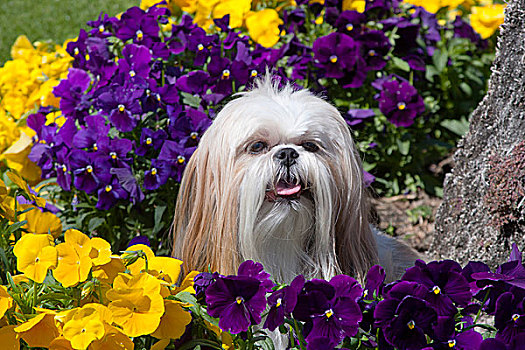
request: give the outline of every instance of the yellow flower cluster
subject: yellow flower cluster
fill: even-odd
[[[59,106],[59,101],[52,93],[53,88],[58,84],[60,79],[65,77],[68,69],[71,65],[72,59],[65,49],[67,43],[62,46],[56,45],[52,46],[42,43],[31,44],[26,36],[19,36],[11,48],[12,60],[7,61],[0,69],[0,160],[5,160],[10,167],[18,171],[25,178],[34,183],[40,179],[40,169],[28,159],[31,145],[31,137],[35,133],[26,126],[23,117],[40,106]]]
[[[179,286],[175,283],[179,280],[182,261],[167,257],[156,257],[148,246],[138,245],[130,247],[119,256],[112,254],[109,243],[100,237],[91,238],[74,228],[65,231],[64,242],[55,246],[53,237],[49,234],[26,234],[15,244],[14,253],[17,259],[17,269],[24,275],[15,277],[16,289],[9,290],[4,286],[0,286],[0,342],[13,345],[13,349],[19,349],[19,340],[23,339],[30,347],[43,347],[51,349],[133,349],[134,345],[130,338],[147,335],[160,340],[154,345],[156,349],[163,349],[171,340],[180,338],[192,319],[184,304],[171,298],[182,291],[193,293],[193,279],[198,272],[190,273]],[[76,307],[63,310],[54,310],[33,306],[31,314],[23,313],[19,300],[25,295],[41,290],[36,283],[45,283],[51,269],[53,278],[69,291],[69,295],[75,295],[74,289],[79,292]],[[18,315],[16,324],[9,324],[8,320],[14,319],[13,315]]]
[[[443,8],[448,8],[449,12],[448,15],[453,19],[458,14],[462,12],[457,9],[461,6],[461,7],[470,11],[469,18],[471,27],[484,39],[488,38],[494,34],[504,20],[504,10],[506,5],[502,4],[495,4],[490,0],[481,0],[477,6],[473,6],[479,2],[472,0],[403,0],[407,3],[417,6],[422,6],[427,12],[436,13]]]
[[[504,10],[506,5],[500,4],[488,4],[484,6],[476,6],[471,8],[470,23],[473,29],[481,35],[481,37],[485,39],[493,35],[499,27],[504,21]]]
[[[253,40],[265,47],[272,47],[278,42],[281,34],[279,27],[283,22],[279,15],[278,9],[267,8],[260,10],[254,10],[258,1],[246,0],[169,0],[167,6],[172,8],[177,7],[188,13],[193,14],[195,23],[201,27],[208,31],[214,28],[213,20],[221,18],[229,14],[230,16],[230,26],[233,28],[240,28],[245,27]],[[148,8],[162,1],[159,0],[142,0],[141,5],[142,8]]]

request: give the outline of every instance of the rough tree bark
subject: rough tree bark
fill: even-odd
[[[520,205],[521,217],[514,222],[500,226],[494,225],[494,203],[490,205],[486,202],[494,198],[492,190],[499,185],[490,180],[490,171],[501,170],[513,151],[525,138],[525,0],[509,0],[499,38],[487,94],[471,117],[469,131],[459,143],[458,148],[454,155],[455,166],[451,174],[446,177],[444,187],[444,199],[437,213],[435,231],[429,254],[436,259],[452,258],[463,264],[473,260],[483,261],[493,266],[507,260],[512,243],[517,243],[520,249],[524,249],[525,241],[523,199]],[[507,178],[521,176],[521,184],[525,183],[523,172],[519,174],[508,171]],[[512,192],[516,194],[516,188]]]

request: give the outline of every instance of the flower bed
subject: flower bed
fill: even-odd
[[[67,229],[61,243],[55,244],[57,235],[25,232],[20,216],[44,206],[45,202],[32,191],[23,180],[12,173],[8,173],[16,188],[11,194],[20,196],[29,203],[10,211],[8,190],[0,183],[2,211],[6,216],[0,223],[2,237],[16,243],[10,253],[16,257],[16,268],[12,265],[7,272],[5,285],[0,286],[0,338],[6,349],[18,349],[20,345],[56,349],[102,349],[163,348],[190,349],[197,347],[216,349],[271,349],[274,339],[285,339],[293,349],[333,349],[338,346],[349,349],[518,349],[525,334],[523,302],[525,270],[521,253],[514,244],[509,260],[493,271],[481,262],[471,262],[463,268],[452,260],[425,262],[419,260],[397,281],[385,285],[385,272],[378,264],[370,269],[363,284],[346,275],[335,276],[329,281],[298,276],[288,285],[274,283],[261,264],[249,260],[241,264],[237,275],[225,276],[216,273],[192,271],[181,281],[180,276],[182,261],[168,257],[156,256],[143,238],[133,240],[128,248],[116,255],[111,251],[110,243],[99,237],[89,237],[76,229]],[[494,324],[479,323],[488,318],[484,315],[493,315]],[[12,260],[3,251],[5,260]]]
[[[169,255],[168,233],[179,183],[186,163],[219,109],[237,92],[245,91],[255,79],[270,70],[277,78],[325,95],[343,113],[364,156],[368,182],[377,192],[391,194],[421,188],[439,193],[439,180],[427,173],[426,166],[447,154],[465,127],[468,116],[484,93],[494,49],[494,33],[502,18],[490,14],[498,5],[475,9],[466,3],[433,2],[421,7],[399,1],[299,1],[270,6],[270,2],[177,0],[160,5],[146,2],[115,17],[104,15],[88,23],[91,29],[61,46],[33,45],[21,37],[13,47],[13,59],[0,68],[0,149],[2,163],[0,188],[2,285],[0,289],[0,337],[8,346],[101,349],[142,347],[149,348],[269,348],[279,332],[286,333],[294,348],[325,349],[339,345],[352,349],[457,348],[480,349],[512,347],[521,340],[522,255],[514,248],[510,261],[493,273],[484,264],[472,263],[463,268],[453,261],[417,263],[397,283],[385,285],[383,269],[374,266],[362,286],[349,276],[338,276],[329,281],[296,279],[288,286],[274,284],[258,263],[244,262],[237,276],[222,276],[216,273],[193,272],[180,282],[180,260],[162,256]],[[483,313],[496,316],[494,326],[476,325]]]

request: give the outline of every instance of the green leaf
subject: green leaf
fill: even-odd
[[[18,230],[26,224],[27,224],[27,220],[23,220],[25,221],[17,222],[9,226],[8,231],[10,233],[12,233]]]
[[[100,217],[94,217],[90,219],[88,225],[88,231],[93,231],[98,227],[105,222],[105,219]]]
[[[167,207],[166,205],[157,205],[155,208],[154,219],[155,221],[153,230],[153,234],[157,234],[164,226],[164,222],[162,222],[162,217]]]
[[[188,303],[192,305],[199,305],[197,300],[195,296],[188,292],[181,292],[176,295],[177,300],[182,301],[180,302]]]
[[[472,94],[472,89],[467,83],[463,82],[462,81],[459,85],[460,89],[468,96],[471,96]]]
[[[440,125],[443,127],[459,136],[463,136],[467,132],[469,128],[469,123],[464,116],[460,120],[450,119],[445,120],[441,121]]]
[[[434,65],[438,72],[442,72],[446,66],[448,61],[448,55],[446,51],[442,51],[439,49],[437,49],[432,56],[432,60]]]
[[[185,104],[195,108],[198,108],[200,104],[201,100],[201,98],[197,95],[193,95],[189,93],[185,92],[180,92],[183,97],[183,104]]]
[[[410,148],[410,141],[408,140],[403,141],[399,139],[397,139],[396,142],[398,146],[399,152],[403,155],[408,155]]]
[[[410,71],[410,67],[408,63],[405,61],[397,57],[393,56],[392,59],[394,66],[401,70],[408,72]]]
[[[426,66],[425,77],[428,81],[433,82],[434,82],[434,76],[439,74],[439,73],[435,67],[430,65]]]

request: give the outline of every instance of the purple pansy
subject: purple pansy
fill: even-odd
[[[386,65],[386,61],[385,57],[391,49],[391,45],[388,39],[382,31],[376,30],[370,30],[365,33],[358,36],[357,40],[362,44],[360,45],[362,54],[366,62],[367,68],[373,70],[379,70],[383,69]]]
[[[102,185],[108,184],[111,178],[110,170],[111,165],[107,159],[99,158],[93,158],[92,155],[85,151],[79,150],[73,150],[69,156],[70,165],[75,176],[74,184],[77,189],[90,193],[94,191]]]
[[[422,98],[414,87],[407,82],[403,81],[393,80],[391,81],[383,82],[381,91],[378,98],[379,102],[379,108],[391,123],[398,127],[408,127],[414,123],[414,119],[425,111],[425,106]]]
[[[340,78],[344,77],[346,72],[354,70],[358,61],[362,59],[359,52],[359,46],[357,42],[348,35],[339,33],[332,33],[328,35],[317,39],[313,45],[314,57],[317,61],[319,67],[325,69],[325,76],[331,78]]]
[[[303,291],[299,294],[296,307],[293,312],[294,317],[302,321],[306,321],[305,330],[306,340],[314,339],[318,337],[326,337],[338,344],[345,336],[353,336],[357,333],[358,325],[362,318],[362,314],[359,306],[357,300],[362,294],[362,288],[353,278],[343,275],[337,275],[328,282],[323,280],[313,280],[306,282]]]
[[[167,140],[163,144],[160,152],[158,158],[160,160],[167,161],[171,166],[171,171],[170,176],[175,176],[175,180],[179,182],[182,178],[182,174],[189,159],[193,153],[196,147],[187,148],[175,141]]]
[[[266,289],[258,279],[252,277],[242,276],[229,276],[225,277],[218,277],[211,285],[206,288],[206,302],[208,306],[208,312],[210,316],[219,318],[219,327],[223,330],[236,334],[247,331],[250,325],[260,324],[261,320],[261,316],[266,307],[266,299],[265,297]]]
[[[303,276],[299,275],[291,282],[289,286],[284,287],[273,292],[268,298],[268,305],[270,308],[263,327],[273,331],[280,325],[283,323],[285,317],[290,317],[297,303],[298,295],[304,286],[305,280]]]
[[[171,173],[171,166],[169,162],[157,159],[153,159],[151,164],[151,168],[145,172],[144,177],[144,182],[143,184],[145,189],[150,190],[154,190],[166,183]]]
[[[60,101],[60,109],[64,115],[73,117],[77,120],[83,121],[84,116],[88,114],[88,110],[92,103],[89,95],[84,94],[91,85],[91,79],[88,73],[83,70],[74,68],[70,68],[68,74],[68,78],[60,81],[60,82],[53,90],[54,95],[61,98]]]
[[[101,187],[98,191],[98,201],[95,207],[100,210],[107,210],[114,206],[116,202],[120,199],[126,199],[128,195],[126,191],[122,188],[119,182],[115,178],[111,183]]]
[[[472,294],[467,280],[461,274],[462,269],[458,263],[452,260],[434,261],[427,264],[421,260],[417,260],[414,267],[408,268],[401,280],[417,282],[421,284],[427,288],[427,292],[424,298],[437,312],[441,316],[454,316],[457,311],[457,306],[465,308],[472,298]]]
[[[137,99],[143,94],[143,90],[129,86],[113,86],[107,91],[101,94],[98,98],[98,103],[102,110],[109,115],[109,120],[119,131],[126,132],[133,130],[138,122],[138,115],[141,111],[141,107]]]
[[[159,27],[157,21],[156,16],[147,13],[138,7],[132,7],[122,14],[121,18],[117,25],[118,27],[116,32],[116,36],[124,41],[132,39],[134,43],[147,46],[151,45],[155,41],[159,41]]]

